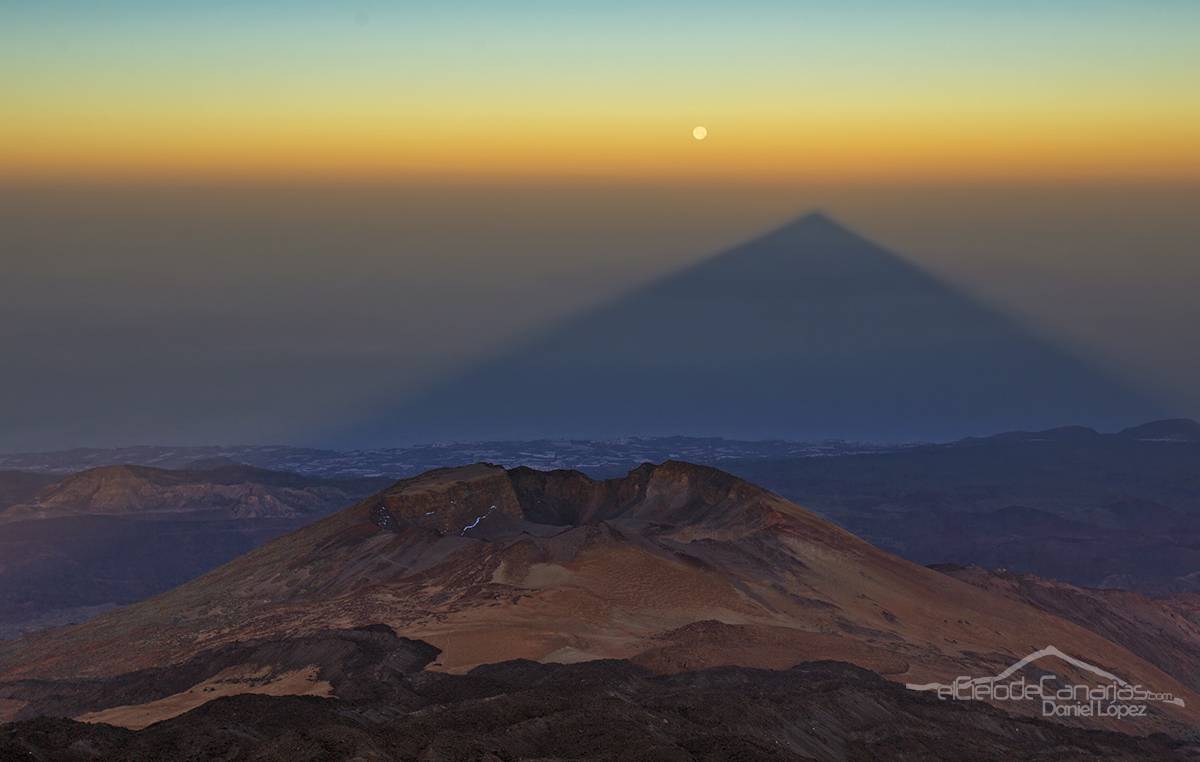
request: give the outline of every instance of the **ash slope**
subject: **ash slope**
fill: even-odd
[[[597,438],[675,434],[760,439],[946,440],[1010,427],[1043,428],[1068,420],[1111,429],[1162,416],[1158,405],[1086,361],[821,214],[811,214],[565,322],[459,376],[441,381],[428,393],[381,411],[331,439],[347,443],[397,444],[396,431],[414,441],[560,437]]]
[[[541,472],[482,465],[437,471],[404,481],[344,511],[270,543],[172,592],[75,626],[0,645],[0,680],[102,677],[185,662],[201,651],[249,639],[277,639],[379,623],[442,650],[432,669],[462,673],[480,665],[516,659],[563,663],[619,657],[661,674],[725,665],[781,669],[803,661],[830,659],[849,662],[902,682],[946,681],[960,674],[992,675],[1035,650],[1052,643],[1128,680],[1185,698],[1188,708],[1163,707],[1137,732],[1193,724],[1200,696],[1131,651],[1060,617],[888,555],[784,499],[715,469],[668,461],[638,468],[622,479],[594,481],[576,472]],[[1065,679],[1086,679],[1064,664],[1054,668]]]

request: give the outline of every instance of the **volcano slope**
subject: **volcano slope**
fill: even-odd
[[[1193,689],[1200,689],[1200,593],[1180,593],[1153,598],[1129,590],[1081,588],[1067,583],[1009,571],[950,565],[935,565],[930,567],[993,593],[1021,601],[1092,630],[1155,664]]]
[[[441,650],[428,669],[456,673],[513,659],[568,663],[617,657],[652,673],[669,674],[721,666],[779,669],[818,659],[848,662],[899,682],[922,683],[996,674],[1026,655],[1051,644],[1122,678],[1184,699],[1186,707],[1158,704],[1129,732],[1177,731],[1196,726],[1200,696],[1155,666],[1102,636],[1043,610],[888,555],[772,493],[712,468],[670,462],[639,467],[623,478],[596,482],[574,471],[541,472],[484,465],[435,471],[404,481],[327,519],[291,533],[171,592],[84,623],[0,646],[0,681],[9,685],[0,719],[28,713],[37,700],[28,687],[46,679],[96,679],[185,663],[196,654],[250,640],[278,640],[377,624]],[[1076,668],[1065,662],[1052,665],[1060,680],[1087,682]],[[1004,708],[1020,712],[1034,702],[1012,702]],[[312,692],[311,680],[299,680],[296,692]],[[78,706],[79,717],[100,707]]]

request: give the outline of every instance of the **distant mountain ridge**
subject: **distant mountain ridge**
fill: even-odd
[[[550,439],[447,442],[396,448],[325,450],[282,445],[202,446],[139,446],[105,449],[94,448],[43,452],[0,454],[0,467],[9,469],[14,481],[43,486],[56,480],[44,474],[67,474],[108,465],[126,464],[187,471],[205,465],[238,463],[268,470],[326,479],[350,479],[413,476],[431,469],[487,461],[513,467],[522,465],[541,469],[572,468],[603,475],[622,474],[640,463],[676,459],[705,463],[741,458],[835,455],[895,449],[893,445],[838,441],[750,441],[708,437],[664,437],[603,440]],[[20,476],[15,469],[30,472]]]
[[[487,461],[510,467],[523,466],[540,469],[568,468],[602,476],[620,475],[640,463],[676,459],[712,465],[738,460],[807,457],[829,457],[890,452],[933,444],[917,441],[902,444],[856,441],[740,440],[708,436],[667,436],[659,437],[627,437],[604,440],[564,439],[458,441],[393,448],[334,450],[281,445],[181,446],[140,446],[0,454],[0,476],[0,510],[5,504],[5,483],[23,498],[8,500],[8,505],[26,499],[38,489],[57,480],[48,474],[69,474],[103,466],[125,464],[176,470],[206,470],[237,465],[322,479],[399,478],[415,475],[431,469]],[[936,446],[952,447],[990,441],[1055,440],[1074,437],[1081,442],[1101,438],[1184,444],[1200,440],[1200,423],[1189,419],[1166,419],[1132,426],[1111,434],[1076,425],[1038,431],[1009,431],[948,441]]]
[[[843,438],[875,441],[948,440],[987,430],[1046,427],[1066,420],[1112,429],[1161,415],[1157,405],[1123,382],[832,220],[820,213],[803,216],[779,228],[552,327],[517,347],[499,349],[492,359],[330,436],[342,443],[373,444],[452,439],[649,436],[668,434],[797,439]]]
[[[1075,425],[1058,427],[1039,431],[1010,431],[983,437],[970,437],[948,444],[952,445],[985,442],[1020,441],[1084,442],[1101,439],[1171,443],[1200,443],[1200,422],[1185,418],[1159,420],[1128,427],[1112,433],[1102,433],[1091,427]]]
[[[148,597],[192,578],[264,542],[346,506],[387,484],[391,479],[322,479],[210,460],[186,471],[135,465],[101,466],[66,476],[0,472],[0,572],[0,639],[50,626],[85,620],[102,610]]]
[[[230,518],[293,518],[324,513],[345,505],[360,497],[371,484],[371,480],[322,480],[231,463],[210,463],[214,468],[171,470],[135,465],[102,466],[71,475],[43,489],[24,502],[0,509],[0,522],[79,515],[147,516],[153,514],[173,514],[202,513],[212,516],[224,515]]]
[[[877,545],[919,563],[958,563],[1010,569],[1087,586],[1127,588],[1151,594],[1200,590],[1200,425],[1190,419],[1173,419],[1147,423],[1106,434],[1081,426],[1006,433],[939,444],[829,458],[765,458],[726,462],[722,467],[808,506]]]

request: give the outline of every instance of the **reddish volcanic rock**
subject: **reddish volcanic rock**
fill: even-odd
[[[545,473],[483,465],[438,470],[399,483],[345,510],[279,539],[171,592],[80,625],[0,646],[0,678],[107,676],[186,661],[200,651],[252,639],[275,639],[380,623],[441,650],[431,669],[461,673],[483,664],[518,659],[566,663],[626,657],[659,673],[726,665],[780,668],[818,659],[846,660],[901,682],[923,683],[994,674],[1050,643],[1131,681],[1184,697],[1187,707],[1156,705],[1135,732],[1176,728],[1195,722],[1200,696],[1132,649],[1042,609],[889,555],[779,496],[712,468],[670,462],[639,467],[623,478],[597,482],[569,470]],[[1064,680],[1087,678],[1065,661],[1054,669]]]

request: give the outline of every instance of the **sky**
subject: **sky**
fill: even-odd
[[[1200,67],[1200,6],[1188,0],[993,2],[934,0],[862,0],[847,2],[561,2],[526,0],[519,2],[28,2],[0,1],[0,171],[16,177],[355,177],[583,177],[899,181],[1092,178],[1195,179],[1200,172],[1200,103],[1193,76]],[[703,142],[691,138],[696,124],[710,131]]]
[[[546,326],[814,209],[822,209],[953,285],[1153,392],[1181,415],[1200,416],[1200,299],[1200,88],[1200,4],[1187,1],[1093,2],[605,2],[343,3],[275,2],[0,2],[0,450],[27,450],[111,443],[320,443],[317,432],[420,391]]]

